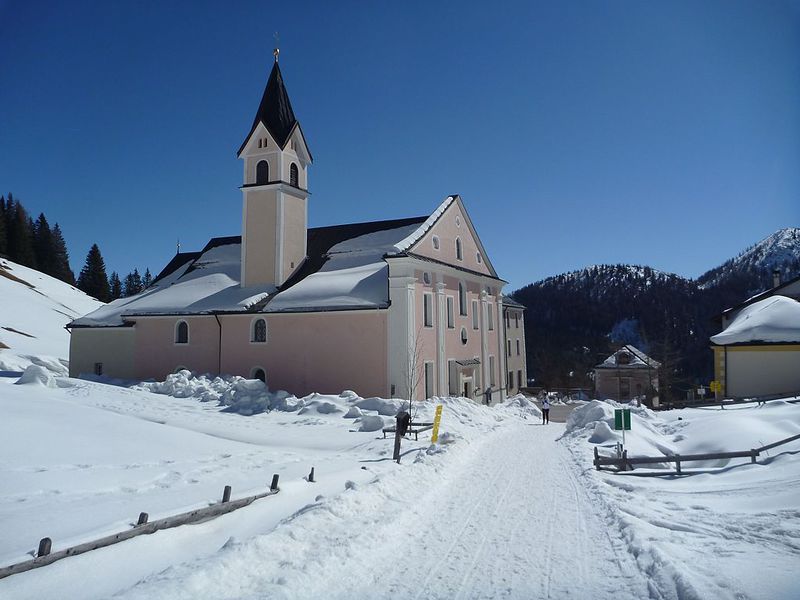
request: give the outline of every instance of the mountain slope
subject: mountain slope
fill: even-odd
[[[63,328],[68,322],[97,308],[103,304],[74,287],[40,272],[0,258],[0,371],[21,371],[31,364],[40,364],[57,373],[65,373],[69,351],[69,333]]]
[[[783,228],[745,250],[736,257],[728,260],[721,265],[706,272],[697,279],[698,284],[704,288],[727,286],[733,278],[749,275],[754,286],[750,295],[772,286],[772,270],[779,270],[783,279],[796,275],[800,269],[800,228]]]
[[[712,319],[726,308],[735,305],[758,292],[772,287],[772,270],[779,269],[783,282],[800,274],[800,228],[787,228],[778,231],[695,280],[661,272],[647,267],[627,265],[599,265],[542,280],[517,290],[511,295],[526,307],[526,338],[529,375],[550,387],[577,386],[592,387],[587,373],[619,344],[632,343],[669,367],[668,382],[661,382],[674,387],[676,392],[700,381],[708,381],[712,375],[712,355],[708,349],[709,336],[719,331]]]
[[[646,267],[627,265],[598,265],[538,282],[514,292],[513,297],[525,306],[526,339],[529,373],[541,383],[554,387],[569,386],[592,387],[588,373],[621,343],[632,343],[662,362],[670,364],[684,377],[692,371],[686,365],[701,362],[700,368],[706,371],[711,369],[711,357],[703,358],[707,351],[709,327],[699,296],[703,293],[692,280]],[[676,348],[688,349],[681,359],[674,357]]]

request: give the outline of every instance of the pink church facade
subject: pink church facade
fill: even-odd
[[[198,373],[227,374],[263,379],[271,389],[284,389],[298,395],[339,392],[350,388],[362,396],[419,398],[456,395],[483,401],[504,399],[508,390],[502,287],[506,283],[497,275],[459,195],[448,196],[430,216],[307,229],[307,180],[311,156],[292,110],[276,61],[251,131],[238,153],[245,163],[242,236],[212,239],[202,251],[175,255],[149,288],[136,296],[120,299],[71,323],[70,375],[93,374],[129,379],[160,379],[182,368]]]

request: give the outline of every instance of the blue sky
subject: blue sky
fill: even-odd
[[[76,273],[94,241],[100,246],[108,269],[126,273],[135,266],[158,272],[174,254],[177,237],[184,250],[199,250],[210,237],[240,234],[242,166],[235,155],[251,124],[272,63],[273,33],[279,31],[283,77],[315,159],[310,175],[309,224],[313,226],[424,215],[432,212],[447,194],[460,193],[508,292],[540,278],[598,263],[637,263],[694,278],[781,227],[800,226],[800,2],[757,1],[657,2],[319,2],[0,2],[0,193],[13,192],[35,215],[41,211],[62,226]]]

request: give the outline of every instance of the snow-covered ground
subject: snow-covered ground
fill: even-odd
[[[281,493],[212,521],[159,532],[0,580],[0,597],[141,598],[364,598],[406,596],[421,598],[797,598],[800,588],[794,573],[800,565],[800,441],[774,450],[755,466],[744,460],[684,467],[686,475],[678,478],[662,467],[658,477],[598,472],[590,464],[595,444],[608,453],[619,435],[609,429],[614,404],[579,403],[568,424],[540,425],[539,410],[521,396],[490,409],[456,397],[415,404],[419,419],[431,420],[436,402],[444,404],[441,443],[404,441],[401,465],[391,462],[392,442],[376,430],[404,403],[347,394],[301,398],[266,392],[256,381],[190,378],[184,372],[163,383],[130,388],[42,375],[26,385],[14,385],[16,378],[0,377],[0,566],[28,558],[42,536],[51,536],[56,549],[130,527],[142,510],[153,519],[219,500],[224,484],[233,485],[234,498],[266,489],[274,472],[281,476]],[[800,406],[781,401],[733,410],[691,409],[658,414],[638,408],[626,443],[632,455],[746,449],[800,432]],[[317,482],[304,479],[314,465]]]
[[[42,273],[0,258],[0,371],[22,371],[31,364],[41,365],[56,373],[66,374],[69,349],[69,333],[63,328],[67,323],[104,305],[76,288]]]

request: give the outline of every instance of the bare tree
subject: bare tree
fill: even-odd
[[[419,363],[424,347],[421,337],[422,327],[419,327],[414,337],[414,343],[411,348],[403,378],[404,383],[406,387],[406,394],[409,404],[409,413],[411,414],[412,403],[414,392],[421,382],[424,374],[424,368],[420,371]]]

